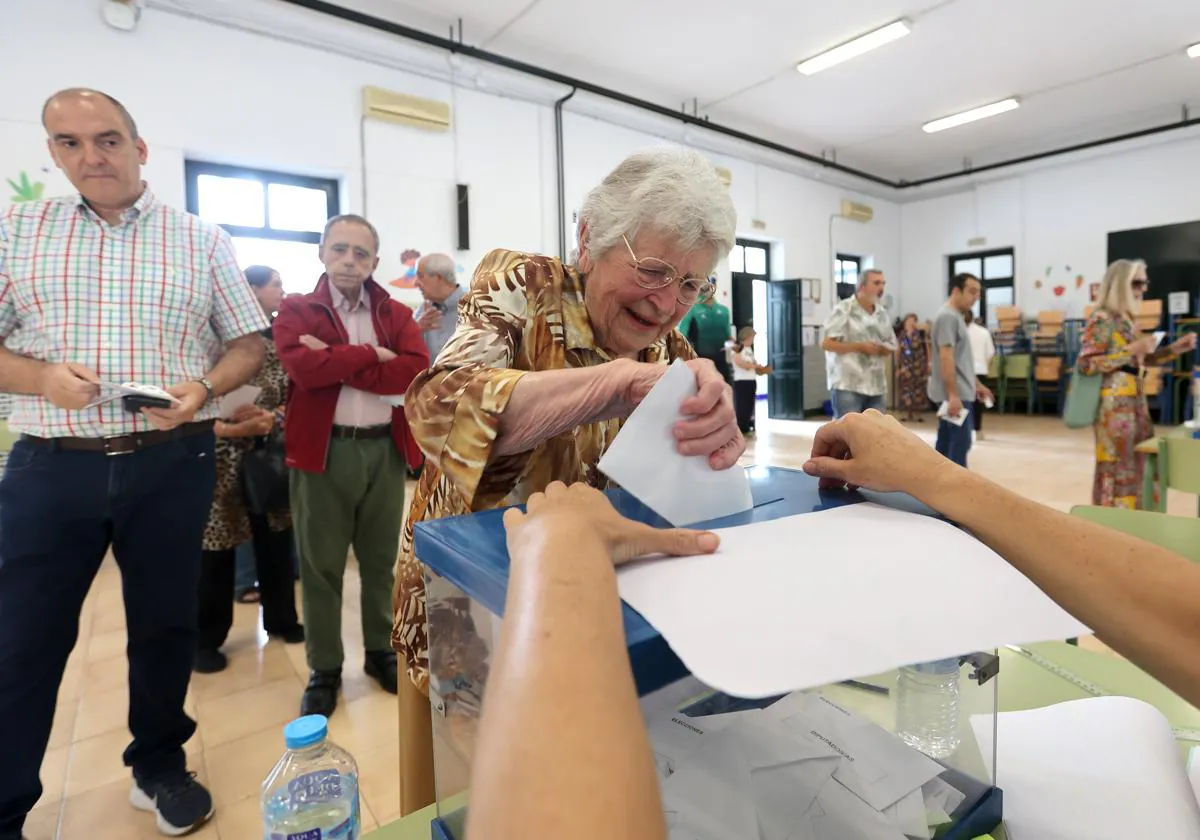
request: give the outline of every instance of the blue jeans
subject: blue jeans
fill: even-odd
[[[42,793],[38,772],[50,735],[58,691],[68,657],[76,642],[83,601],[110,546],[121,574],[128,637],[129,685],[129,727],[133,736],[123,760],[141,780],[185,770],[184,744],[196,730],[184,707],[197,641],[198,590],[202,539],[215,485],[214,436],[210,431],[153,445],[131,454],[111,456],[98,452],[67,451],[22,437],[13,447],[0,483],[0,739],[4,756],[0,782],[0,838],[19,838],[26,815]]]
[[[241,592],[252,589],[257,585],[256,560],[252,541],[248,541],[236,547],[235,558],[235,592]]]
[[[875,409],[881,412],[886,412],[886,400],[884,395],[871,396],[851,391],[836,389],[831,392],[831,402],[834,414],[834,419],[839,419],[847,414],[854,413],[860,413],[868,409]]]
[[[956,425],[945,420],[939,420],[935,450],[962,467],[967,467],[967,456],[972,444],[972,434],[974,427],[974,417],[968,416],[961,425]],[[971,414],[977,410],[976,406],[969,402],[964,402],[964,410]]]

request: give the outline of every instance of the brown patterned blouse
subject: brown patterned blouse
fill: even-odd
[[[413,499],[402,534],[394,603],[396,617],[392,644],[404,658],[413,683],[424,690],[428,677],[428,649],[423,574],[413,554],[413,526],[417,522],[521,503],[553,481],[581,482],[603,489],[608,481],[595,467],[623,424],[620,418],[587,424],[545,441],[531,451],[510,455],[492,455],[502,415],[517,383],[525,372],[590,367],[614,360],[596,345],[584,299],[584,280],[575,269],[554,258],[496,249],[483,258],[460,305],[458,329],[429,369],[414,380],[406,395],[406,413],[411,430],[428,459]],[[694,359],[694,351],[681,334],[674,330],[638,355],[641,362],[668,364],[677,358]]]

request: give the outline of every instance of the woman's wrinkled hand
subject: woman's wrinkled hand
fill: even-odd
[[[918,437],[907,430],[894,418],[871,409],[861,414],[851,414],[821,427],[817,432],[810,458],[803,466],[804,473],[820,478],[820,486],[825,489],[862,487],[882,492],[912,492],[941,471],[958,468]]]
[[[504,515],[510,558],[535,555],[535,544],[556,532],[576,540],[593,534],[599,538],[607,550],[614,565],[652,555],[691,556],[715,552],[720,540],[714,533],[681,529],[659,529],[627,519],[616,511],[603,493],[585,484],[567,486],[560,482],[552,482],[543,493],[531,494],[524,512],[517,508],[510,508]]]

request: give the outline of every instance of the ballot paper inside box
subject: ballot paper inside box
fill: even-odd
[[[715,690],[694,677],[658,632],[626,605],[624,623],[630,660],[657,763],[671,840],[771,840],[852,840],[902,840],[912,837],[970,840],[999,825],[1001,793],[986,780],[995,779],[994,749],[982,755],[969,721],[974,716],[995,714],[999,678],[987,653],[964,658],[960,670],[959,748],[948,758],[932,761],[895,738],[897,673],[894,669],[774,697],[741,699]],[[416,525],[415,552],[426,572],[430,684],[438,814],[433,837],[462,840],[469,798],[468,781],[486,686],[499,638],[509,568],[500,510]],[[754,467],[748,471],[755,505],[751,511],[709,525],[720,528],[834,509],[864,501],[858,494],[818,492],[815,481],[797,471]],[[628,494],[614,490],[609,499],[627,516],[657,525],[664,523]],[[886,505],[916,513],[929,512],[907,497],[886,497]],[[730,587],[731,597],[755,598],[752,580]],[[855,626],[855,616],[847,615],[846,626]]]

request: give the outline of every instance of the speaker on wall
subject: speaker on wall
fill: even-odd
[[[465,251],[470,249],[469,238],[469,208],[468,185],[459,183],[456,187],[457,193],[457,250]]]

